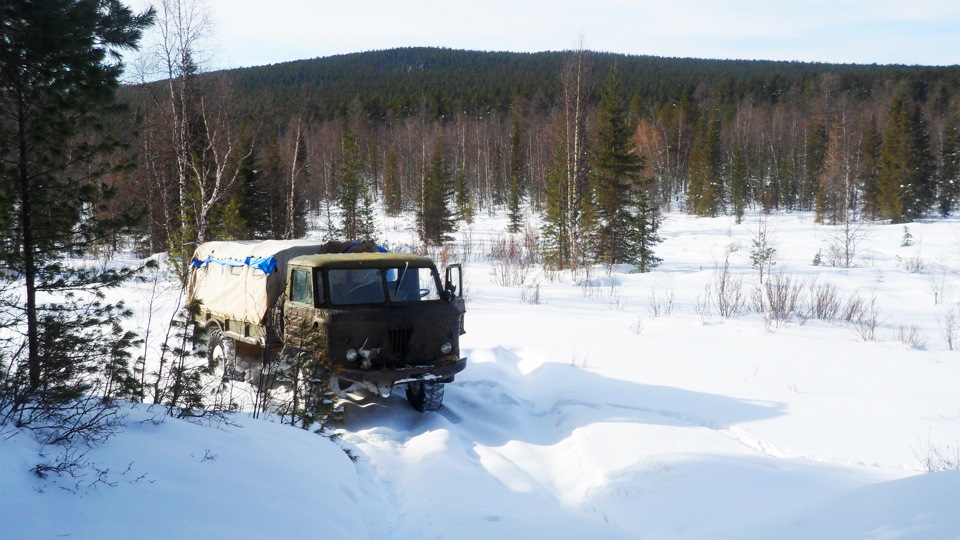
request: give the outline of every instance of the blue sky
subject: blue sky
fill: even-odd
[[[406,46],[440,46],[459,49],[525,51],[576,49],[581,40],[588,50],[675,57],[758,59],[875,64],[960,65],[960,0],[834,0],[830,1],[748,0],[709,1],[705,0],[487,0],[482,2],[445,0],[271,0],[205,0],[213,27],[210,45],[213,67],[250,66],[331,55]],[[143,7],[147,0],[127,0],[135,7]]]

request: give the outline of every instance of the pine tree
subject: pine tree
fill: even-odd
[[[429,167],[422,186],[421,203],[417,213],[421,241],[428,245],[440,245],[446,241],[452,240],[450,234],[455,230],[452,212],[449,207],[453,193],[453,188],[450,175],[444,155],[442,140],[438,138],[435,144]]]
[[[0,356],[13,360],[15,384],[0,387],[16,391],[21,423],[29,423],[31,415],[25,408],[45,414],[76,401],[106,377],[108,389],[126,388],[123,372],[128,369],[122,351],[133,342],[130,334],[118,330],[117,321],[130,314],[122,305],[105,303],[103,290],[118,285],[134,271],[88,269],[66,264],[65,259],[79,257],[105,238],[131,230],[140,212],[133,208],[105,210],[116,193],[104,179],[128,166],[116,153],[123,141],[103,131],[106,120],[120,111],[115,96],[123,68],[118,52],[136,48],[143,32],[154,20],[153,10],[137,15],[117,0],[51,0],[43,2],[12,0],[0,4],[0,155],[0,222],[6,231],[0,247],[0,262],[6,276],[24,280],[24,301],[3,302],[1,326],[20,325],[25,342],[13,344],[12,350],[0,351]],[[108,400],[116,395],[104,394],[101,399]]]

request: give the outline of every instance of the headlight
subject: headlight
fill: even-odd
[[[450,354],[453,349],[453,345],[449,342],[445,342],[440,348],[442,353],[445,354]]]
[[[347,360],[353,362],[357,360],[359,356],[358,351],[354,349],[350,349],[346,352],[346,356]]]

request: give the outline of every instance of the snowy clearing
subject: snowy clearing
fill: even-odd
[[[503,232],[506,218],[484,216],[457,237],[466,249],[467,332],[460,344],[470,364],[447,389],[442,410],[421,415],[410,408],[400,392],[387,399],[361,395],[346,403],[347,419],[340,443],[272,422],[234,415],[229,424],[197,425],[164,417],[161,407],[133,406],[121,433],[88,454],[109,484],[32,476],[38,448],[28,433],[3,432],[0,443],[0,528],[6,538],[171,538],[533,538],[960,538],[960,517],[953,500],[960,487],[960,470],[926,473],[925,460],[938,455],[955,468],[960,435],[960,354],[949,347],[947,322],[960,300],[960,222],[951,219],[909,224],[913,246],[901,246],[905,226],[872,224],[865,228],[851,269],[812,264],[819,250],[825,261],[839,229],[815,224],[810,213],[771,215],[766,233],[776,251],[766,280],[790,278],[806,307],[785,320],[766,319],[750,308],[758,276],[749,256],[762,219],[752,214],[739,226],[729,217],[706,219],[669,213],[660,232],[665,241],[655,250],[665,263],[651,274],[631,274],[628,267],[575,275],[529,269],[521,286],[502,287],[488,245]],[[150,325],[153,344],[178,301],[161,281],[155,300],[149,281],[118,292],[137,310],[133,323],[142,331]],[[738,316],[724,318],[710,301],[725,260],[729,266],[728,283],[741,283],[744,305]],[[810,317],[812,290],[829,283],[841,304],[836,317]],[[382,219],[390,245],[410,244],[413,237],[398,218]],[[842,319],[853,297],[874,310],[863,308],[852,323]]]

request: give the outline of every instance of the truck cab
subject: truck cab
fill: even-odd
[[[463,322],[464,308],[460,265],[449,266],[442,282],[437,269],[430,258],[412,255],[388,253],[357,253],[310,255],[293,258],[288,265],[287,287],[283,313],[285,343],[297,343],[304,328],[319,334],[325,345],[326,358],[343,391],[360,387],[388,396],[397,386],[405,386],[412,405],[419,410],[436,410],[442,401],[443,384],[454,380],[455,375],[466,367],[466,359],[460,357],[459,338],[464,331]]]

